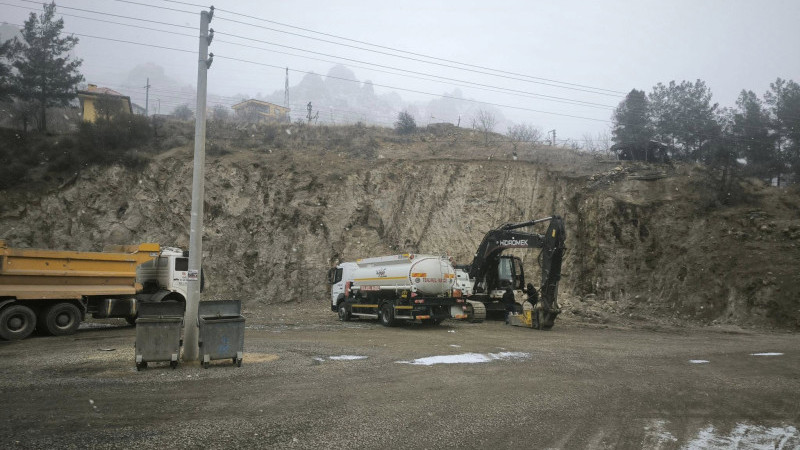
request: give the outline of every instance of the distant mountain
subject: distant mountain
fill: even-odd
[[[195,96],[195,89],[192,85],[177,80],[167,75],[164,68],[154,63],[144,63],[136,66],[127,73],[123,81],[124,84],[133,86],[140,85],[144,86],[148,78],[153,90],[161,89],[181,92]]]
[[[418,125],[440,122],[459,124],[463,127],[470,127],[472,119],[482,107],[496,116],[498,124],[496,130],[500,131],[507,121],[497,108],[464,99],[462,92],[458,89],[426,102],[411,103],[403,101],[402,97],[396,92],[376,94],[372,81],[359,81],[354,72],[343,65],[337,65],[332,67],[324,77],[315,73],[306,74],[297,85],[290,86],[290,100],[292,111],[292,118],[296,120],[306,116],[308,103],[312,103],[312,114],[319,113],[317,121],[321,123],[354,123],[360,121],[371,124],[391,126],[401,111],[407,111],[417,119]],[[284,99],[284,91],[280,89],[262,99],[270,102],[283,105]]]

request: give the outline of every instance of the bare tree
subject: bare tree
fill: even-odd
[[[182,104],[177,106],[176,106],[172,113],[173,116],[180,120],[186,121],[194,119],[194,113],[187,104]]]
[[[604,153],[609,153],[611,145],[611,135],[606,131],[598,132],[596,139],[597,151]]]
[[[493,131],[497,123],[496,115],[484,109],[480,109],[474,117],[472,122],[473,128],[479,130],[484,134],[485,142],[488,146],[489,140],[489,136]]]
[[[228,107],[222,104],[218,104],[213,107],[212,112],[212,120],[218,122],[228,122],[230,118],[230,111]]]
[[[599,132],[594,136],[590,133],[584,133],[582,138],[583,142],[583,149],[593,153],[606,153],[610,151],[611,136],[606,132]]]
[[[528,124],[517,124],[508,128],[507,134],[513,146],[515,153],[518,149],[519,144],[524,143],[534,143],[542,139],[542,131],[538,128]]]

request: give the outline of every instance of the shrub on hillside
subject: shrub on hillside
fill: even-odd
[[[409,134],[413,133],[416,129],[416,123],[414,117],[406,111],[398,113],[398,119],[395,123],[395,129],[398,133],[403,134]]]
[[[146,117],[133,115],[121,115],[108,120],[99,119],[94,123],[85,122],[81,123],[77,137],[78,141],[75,157],[87,163],[98,162],[118,162],[128,149],[145,147],[151,142],[153,135],[149,121]]]

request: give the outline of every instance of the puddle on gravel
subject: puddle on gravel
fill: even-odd
[[[438,364],[468,364],[483,363],[501,360],[526,359],[530,357],[530,353],[518,352],[502,352],[498,353],[490,353],[486,354],[476,353],[468,353],[452,355],[443,355],[420,358],[410,361],[398,361],[395,363],[417,365],[424,365],[428,366]]]

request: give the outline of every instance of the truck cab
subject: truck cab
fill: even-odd
[[[141,264],[136,267],[136,275],[137,293],[132,297],[108,297],[95,299],[87,304],[87,312],[92,314],[93,318],[106,318],[123,317],[133,324],[138,314],[138,304],[145,302],[175,302],[180,303],[185,307],[188,289],[189,274],[188,269],[188,253],[178,248],[165,247],[152,259]],[[201,291],[203,287],[203,280],[201,275]]]
[[[163,249],[157,258],[139,265],[136,270],[137,283],[142,284],[142,292],[136,297],[142,300],[161,301],[168,296],[172,299],[185,302],[188,290],[188,255],[178,248],[167,247]],[[162,297],[156,299],[148,298],[158,294]]]
[[[340,303],[349,295],[347,281],[353,278],[352,274],[357,266],[357,264],[350,262],[345,262],[329,270],[328,275],[328,282],[330,286],[331,305],[331,309],[333,312],[337,312]]]

